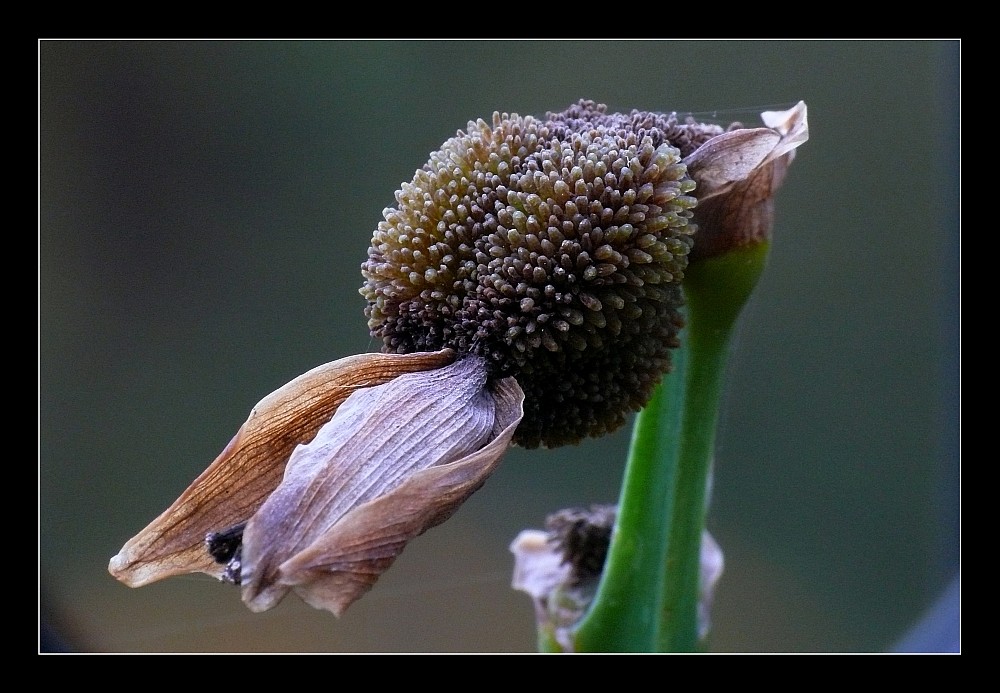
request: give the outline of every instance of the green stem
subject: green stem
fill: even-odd
[[[619,503],[618,517],[598,593],[576,632],[575,644],[578,651],[696,651],[699,645],[698,618],[701,537],[704,526],[707,481],[711,466],[720,399],[731,331],[766,262],[768,244],[762,243],[691,264],[685,279],[687,325],[682,346],[675,352],[673,372],[664,380],[645,409],[637,416]]]
[[[668,526],[662,520],[669,516],[673,495],[676,446],[672,444],[680,427],[680,389],[660,386],[644,409],[637,416],[621,491],[615,529],[598,592],[586,616],[576,632],[575,643],[578,652],[656,652],[661,606],[661,586]],[[684,370],[683,358],[675,360],[674,375]]]
[[[684,282],[688,323],[685,344],[688,365],[683,383],[678,383],[685,391],[681,431],[678,446],[675,498],[670,519],[663,587],[662,614],[658,645],[661,651],[680,652],[696,651],[699,647],[698,606],[700,595],[701,545],[705,522],[707,485],[713,459],[716,429],[732,330],[766,263],[768,244],[762,243],[692,264]]]

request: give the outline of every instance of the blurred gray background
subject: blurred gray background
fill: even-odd
[[[376,348],[365,327],[359,267],[382,210],[430,153],[471,119],[502,111],[541,115],[588,97],[617,110],[693,111],[754,125],[757,112],[807,101],[811,132],[779,194],[772,259],[735,339],[719,440],[710,525],[728,563],[717,593],[711,649],[718,652],[890,651],[957,575],[959,557],[959,226],[958,211],[959,42],[951,41],[627,41],[480,42],[44,41],[40,43],[39,424],[39,523],[40,615],[60,639],[50,646],[89,652],[260,651],[534,651],[535,639],[531,601],[510,589],[510,540],[561,507],[616,501],[630,431],[556,451],[512,450],[496,475],[449,521],[414,541],[372,591],[339,620],[290,597],[269,613],[253,614],[242,606],[237,590],[204,576],[179,577],[133,591],[113,580],[105,566],[124,542],[167,506],[227,443],[259,398],[316,364]]]

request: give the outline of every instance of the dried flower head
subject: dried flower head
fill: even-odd
[[[396,206],[385,210],[362,268],[369,326],[387,352],[405,353],[446,348],[487,357],[491,374],[514,374],[525,393],[525,414],[514,441],[526,447],[562,445],[615,430],[646,403],[670,364],[669,349],[676,347],[682,323],[680,285],[697,236],[694,222],[697,185],[684,160],[720,137],[723,156],[695,158],[706,180],[716,175],[715,195],[748,173],[732,163],[748,148],[768,155],[778,137],[772,130],[750,130],[740,141],[727,140],[721,126],[678,120],[676,115],[647,112],[608,113],[605,106],[583,100],[560,113],[550,113],[543,119],[494,112],[491,124],[479,119],[449,139],[396,195]]]
[[[511,587],[529,595],[533,601],[537,625],[566,651],[575,651],[574,631],[593,601],[600,581],[618,509],[615,505],[596,505],[589,508],[569,508],[558,511],[547,518],[545,530],[522,530],[510,545],[515,561]],[[721,548],[707,531],[703,531],[700,549],[698,611],[699,638],[706,638],[710,627],[710,614],[716,586],[722,574],[724,563]]]

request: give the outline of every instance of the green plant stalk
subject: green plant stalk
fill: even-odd
[[[699,646],[698,605],[700,594],[701,545],[705,521],[707,485],[713,459],[718,418],[732,331],[764,268],[769,248],[769,243],[758,243],[692,264],[684,280],[688,325],[685,341],[688,365],[681,384],[685,391],[681,430],[678,445],[675,497],[669,527],[658,647],[661,651],[682,652],[696,651]]]
[[[618,517],[598,593],[575,634],[576,651],[691,652],[699,649],[698,614],[701,539],[704,526],[707,482],[712,460],[719,407],[731,332],[765,265],[770,244],[762,242],[691,264],[684,281],[687,321],[681,347],[674,354],[674,371],[664,379],[649,403],[637,417],[619,501]]]
[[[673,443],[680,428],[681,388],[666,388],[661,385],[636,419],[621,491],[615,528],[598,591],[592,604],[575,635],[575,647],[578,652],[656,652],[661,606],[662,579],[668,526],[663,520],[670,517],[673,498],[676,447]],[[675,359],[673,376],[684,371],[684,357]]]

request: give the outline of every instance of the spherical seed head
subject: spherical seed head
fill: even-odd
[[[479,119],[447,141],[396,195],[396,206],[385,210],[362,268],[369,326],[386,351],[404,353],[448,348],[487,356],[494,374],[514,374],[525,393],[525,414],[514,440],[525,447],[562,445],[618,429],[630,413],[642,407],[670,365],[669,352],[682,325],[680,287],[692,241],[693,181],[688,177],[677,142],[691,152],[712,127],[678,123],[673,115],[646,113],[608,114],[603,106],[584,100],[563,112],[538,119],[494,112],[491,125]]]

